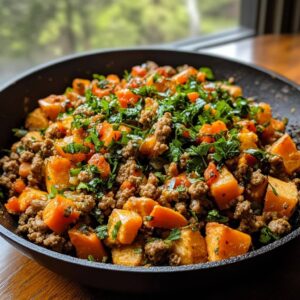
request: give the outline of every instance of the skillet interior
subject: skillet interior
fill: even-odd
[[[298,87],[277,75],[264,72],[257,68],[250,67],[236,62],[202,54],[166,50],[150,49],[139,49],[135,50],[117,50],[76,56],[43,66],[26,74],[8,85],[0,91],[0,100],[2,104],[0,115],[0,124],[3,133],[0,137],[0,148],[8,148],[12,140],[11,129],[21,125],[27,113],[37,105],[37,100],[52,93],[63,93],[66,87],[70,85],[74,77],[90,77],[94,73],[106,74],[115,73],[122,75],[124,70],[148,60],[152,60],[161,65],[168,64],[174,66],[189,64],[196,67],[205,66],[211,67],[215,72],[217,78],[235,77],[237,83],[241,85],[246,96],[251,96],[270,103],[275,113],[290,119],[290,124],[297,125],[297,114],[300,110],[300,92]],[[233,274],[234,270],[248,268],[258,263],[267,262],[259,255],[274,249],[274,255],[281,250],[281,246],[300,235],[300,229],[294,231],[284,238],[274,243],[240,257],[221,262],[179,267],[128,268],[113,265],[97,264],[58,254],[35,245],[16,236],[12,233],[16,226],[14,219],[4,211],[0,216],[0,233],[9,241],[26,254],[53,270],[76,279],[84,283],[103,288],[135,291],[149,289],[153,290],[162,288],[160,282],[164,278],[178,288],[185,285],[174,285],[175,281],[184,278],[187,286],[195,279],[195,272],[198,281],[200,277],[207,278],[214,276],[216,270],[222,270],[222,278],[226,277],[226,272]],[[116,279],[121,283],[116,285]],[[289,249],[294,242],[289,244]]]

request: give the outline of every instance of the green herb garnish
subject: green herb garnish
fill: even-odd
[[[214,210],[209,211],[206,218],[207,221],[212,222],[227,223],[229,220],[229,218],[225,216],[221,215],[219,211],[214,209]]]
[[[120,222],[119,220],[114,226],[113,230],[112,231],[112,239],[115,240],[116,240],[118,233],[119,230],[122,224],[121,220]]]
[[[95,230],[97,237],[102,240],[106,238],[107,237],[108,237],[107,225],[102,225],[97,227],[96,226]]]
[[[181,230],[179,228],[176,228],[172,229],[169,235],[166,239],[168,241],[174,241],[180,239],[181,235]]]

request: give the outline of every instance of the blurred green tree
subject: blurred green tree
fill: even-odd
[[[62,0],[58,1],[44,0],[26,0],[22,1],[0,0],[0,79],[6,71],[10,73],[31,65],[66,54],[96,48],[166,43],[200,34],[204,34],[218,31],[238,25],[239,0],[142,0]]]

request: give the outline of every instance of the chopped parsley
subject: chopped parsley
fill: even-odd
[[[271,242],[280,238],[279,236],[273,233],[272,232],[268,227],[263,227],[261,230],[259,239],[260,243],[265,244],[269,244]]]
[[[271,187],[272,191],[275,196],[279,196],[278,192],[277,191],[273,185],[269,182],[268,183],[270,187]]]
[[[206,79],[209,80],[214,80],[215,78],[214,74],[211,68],[206,67],[202,67],[198,70],[201,72],[205,74],[206,75]]]
[[[166,239],[168,241],[173,241],[177,240],[181,238],[181,230],[179,228],[176,228],[172,229],[169,235]]]
[[[134,248],[134,250],[133,250],[135,254],[140,254],[144,251],[143,250],[142,248]]]
[[[78,153],[88,153],[90,150],[90,148],[82,144],[77,143],[73,142],[68,144],[62,148],[65,153],[75,154]]]
[[[48,194],[48,198],[51,199],[55,198],[58,193],[58,191],[54,185],[52,185],[50,189],[50,193]]]
[[[91,261],[94,262],[95,260],[93,256],[92,255],[88,255],[87,259],[89,260],[87,261]]]
[[[74,168],[70,169],[70,175],[73,176],[77,176],[80,172],[82,169],[80,168]]]
[[[207,215],[206,219],[208,222],[212,222],[227,223],[229,220],[229,218],[220,214],[221,213],[217,210],[216,209],[209,211]]]
[[[114,226],[112,232],[112,239],[115,240],[116,240],[119,230],[122,224],[121,220],[120,222],[119,220]]]
[[[97,237],[101,240],[102,240],[108,237],[107,225],[103,225],[96,227],[95,230]]]
[[[12,129],[13,132],[15,137],[20,138],[24,137],[28,132],[26,129],[20,128],[16,128]]]

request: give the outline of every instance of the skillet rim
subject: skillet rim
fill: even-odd
[[[125,266],[110,264],[94,262],[77,258],[72,256],[56,252],[33,243],[18,235],[0,224],[0,234],[7,242],[12,241],[20,246],[44,256],[50,257],[59,261],[78,265],[84,267],[109,271],[116,271],[138,273],[156,273],[185,272],[209,269],[231,265],[251,259],[276,249],[293,240],[300,235],[300,228],[295,229],[290,233],[282,238],[258,249],[242,255],[219,261],[180,266],[129,267]],[[35,73],[56,65],[87,56],[97,55],[104,53],[117,53],[145,51],[152,52],[171,52],[175,54],[201,55],[210,58],[216,58],[244,66],[266,74],[273,78],[281,81],[300,92],[300,85],[275,72],[253,64],[242,62],[236,59],[226,58],[221,55],[207,54],[203,51],[188,51],[175,49],[170,47],[156,46],[150,47],[138,47],[118,48],[98,50],[87,51],[75,54],[68,55],[39,65],[32,68],[9,80],[0,86],[0,93],[11,86],[31,75]]]

